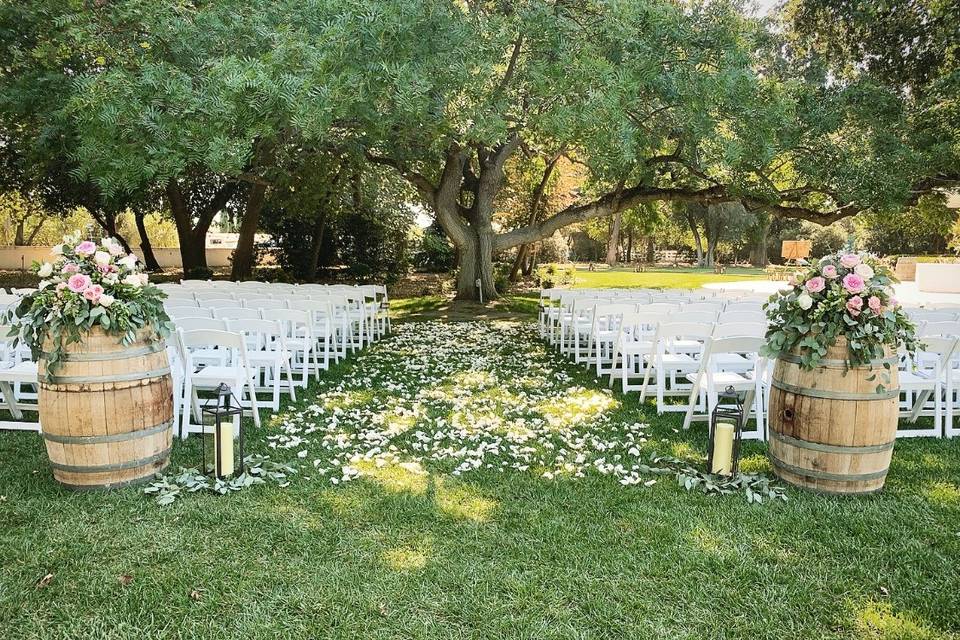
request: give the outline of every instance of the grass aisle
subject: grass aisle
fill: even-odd
[[[789,501],[750,506],[742,495],[709,497],[679,488],[672,476],[646,475],[641,466],[653,451],[699,462],[704,448],[703,426],[680,434],[677,422],[612,392],[548,352],[525,323],[410,323],[398,325],[393,336],[330,373],[299,404],[289,407],[253,438],[252,449],[301,467],[287,488],[266,484],[230,496],[188,495],[165,508],[133,489],[104,494],[76,494],[59,490],[48,472],[40,440],[33,434],[0,433],[0,632],[11,638],[169,637],[208,638],[954,638],[960,629],[960,440],[899,442],[886,493],[849,501],[788,491]],[[767,469],[762,444],[747,445],[745,467],[755,472]],[[194,464],[200,453],[195,439],[177,447],[174,464]]]

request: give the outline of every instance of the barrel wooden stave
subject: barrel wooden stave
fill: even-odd
[[[79,489],[102,489],[122,486],[146,480],[168,465],[172,434],[172,382],[163,342],[148,330],[143,330],[131,345],[122,345],[118,337],[96,329],[85,335],[81,342],[65,346],[65,358],[48,381],[44,359],[40,363],[40,420],[55,479],[69,487]]]
[[[826,365],[807,371],[795,362],[777,360],[774,368],[769,411],[769,454],[774,471],[784,481],[803,488],[824,493],[851,495],[873,493],[883,488],[892,455],[899,410],[897,369],[893,352],[888,352],[882,361],[847,370],[841,363],[847,356],[846,341],[838,340],[824,356]],[[876,386],[882,383],[887,390],[877,395]],[[884,360],[890,364],[889,370],[883,367]],[[884,375],[889,376],[889,382],[882,381]],[[833,395],[841,397],[816,397]]]

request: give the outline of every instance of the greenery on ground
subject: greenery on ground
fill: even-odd
[[[788,501],[749,505],[742,495],[710,496],[680,488],[671,474],[648,473],[642,467],[654,453],[702,466],[705,447],[703,423],[683,433],[678,422],[602,385],[547,350],[523,324],[481,323],[397,323],[394,335],[334,370],[250,437],[250,450],[299,467],[285,488],[268,483],[224,496],[187,494],[165,508],[135,488],[105,493],[71,493],[56,486],[36,434],[9,433],[0,438],[0,626],[8,637],[350,638],[951,638],[960,630],[957,561],[960,551],[960,441],[912,440],[898,442],[887,489],[880,495],[852,500],[787,490]],[[769,473],[762,443],[747,443],[743,465],[749,473]],[[201,447],[196,437],[175,447],[173,466],[197,465]]]
[[[767,278],[762,270],[749,268],[727,268],[725,274],[716,274],[713,269],[679,268],[657,268],[648,268],[643,272],[636,272],[628,268],[608,269],[601,268],[592,272],[582,268],[576,272],[575,286],[579,288],[657,287],[668,288],[698,288],[708,283],[731,282],[749,280],[761,280]]]

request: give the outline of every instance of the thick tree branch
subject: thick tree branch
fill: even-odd
[[[429,204],[434,205],[438,189],[428,178],[417,172],[409,170],[401,163],[391,158],[377,155],[368,150],[365,153],[367,160],[373,163],[391,167],[397,170],[399,174],[411,184]]]

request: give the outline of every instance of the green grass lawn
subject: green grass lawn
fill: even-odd
[[[960,441],[915,440],[898,442],[886,491],[860,500],[825,497],[788,489],[788,501],[750,505],[742,494],[718,497],[683,490],[670,475],[640,473],[640,483],[621,483],[654,452],[702,464],[705,442],[703,425],[682,433],[676,416],[658,418],[652,407],[615,393],[551,353],[522,324],[411,322],[395,325],[395,335],[333,370],[250,439],[253,450],[300,466],[287,488],[267,483],[232,495],[189,494],[165,508],[133,488],[107,493],[73,493],[60,489],[50,475],[40,438],[26,433],[0,433],[0,628],[8,638],[612,638],[957,638],[960,631]],[[763,444],[748,443],[743,464],[751,473],[768,470]],[[175,446],[174,465],[196,464],[200,447],[196,437]]]
[[[582,267],[577,269],[575,287],[580,288],[633,287],[698,288],[708,283],[766,279],[763,269],[729,267],[724,274],[715,274],[712,269],[657,267],[638,273],[629,268],[619,268],[611,269],[601,266],[592,272]]]

